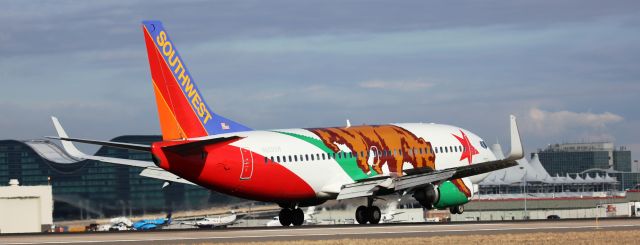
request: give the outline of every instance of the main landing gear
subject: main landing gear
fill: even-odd
[[[289,226],[292,224],[295,226],[301,226],[304,222],[304,212],[299,208],[282,208],[280,212],[279,213],[279,220],[282,226]]]
[[[376,206],[373,205],[373,198],[368,198],[368,205],[366,206],[359,206],[356,210],[355,216],[356,220],[359,224],[368,224],[366,223],[374,224],[378,224],[381,218],[381,213],[380,209]]]

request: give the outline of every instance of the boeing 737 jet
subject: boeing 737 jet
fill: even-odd
[[[209,189],[243,198],[276,203],[280,206],[279,221],[283,226],[300,225],[305,221],[301,207],[315,206],[332,199],[363,198],[363,204],[355,210],[355,220],[361,224],[380,222],[381,212],[374,202],[379,196],[397,193],[401,196],[410,195],[427,209],[449,209],[451,213],[461,214],[474,193],[474,185],[492,171],[516,165],[516,160],[523,158],[523,150],[514,115],[510,119],[511,151],[507,158],[498,159],[479,136],[463,128],[448,125],[425,123],[407,123],[301,129],[255,130],[217,114],[209,107],[164,27],[160,21],[143,21],[142,29],[146,46],[163,140],[147,145],[69,138],[56,117],[52,118],[59,137],[66,152],[79,159],[90,159],[111,163],[140,167],[142,176],[166,180],[165,184],[176,182],[198,185]],[[71,142],[79,142],[149,152],[152,156],[153,162],[88,155],[78,150]]]

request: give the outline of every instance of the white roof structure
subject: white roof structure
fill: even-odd
[[[568,174],[565,176],[550,176],[541,163],[537,154],[534,154],[530,161],[525,158],[518,160],[518,165],[512,167],[499,170],[490,173],[479,185],[508,185],[529,182],[537,182],[551,184],[584,184],[607,183],[615,183],[616,179],[605,173],[603,177],[597,174],[595,178],[588,175],[584,178],[577,174],[573,177]],[[494,144],[490,148],[498,158],[504,158],[504,156],[500,144]]]

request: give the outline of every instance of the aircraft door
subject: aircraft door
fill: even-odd
[[[244,148],[240,148],[241,158],[242,167],[240,176],[240,180],[247,180],[251,179],[253,172],[253,155],[251,151]]]

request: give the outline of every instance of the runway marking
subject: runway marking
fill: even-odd
[[[636,225],[608,225],[570,226],[542,227],[521,227],[500,229],[496,228],[472,229],[440,230],[414,230],[371,232],[363,231],[365,232],[333,233],[319,233],[297,234],[254,235],[228,236],[191,237],[152,238],[146,239],[131,239],[109,240],[80,240],[76,241],[72,240],[62,241],[36,242],[3,243],[9,245],[47,244],[87,243],[102,243],[125,242],[143,242],[166,241],[187,241],[198,240],[221,239],[229,240],[230,239],[257,238],[295,237],[300,236],[301,240],[305,240],[301,237],[318,236],[353,235],[389,234],[425,233],[434,233],[438,232],[447,233],[470,232],[479,231],[506,231],[529,230],[541,230],[564,229],[578,229],[601,228],[637,227],[640,227],[640,224]],[[330,229],[354,229],[351,227],[346,227],[344,228],[327,228]],[[450,225],[454,227],[459,225]],[[408,226],[411,227],[419,227],[417,226]],[[268,230],[260,230],[263,231],[270,231]]]

